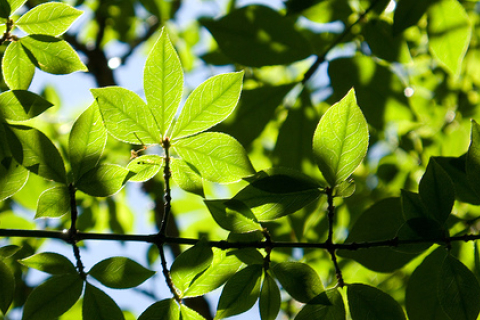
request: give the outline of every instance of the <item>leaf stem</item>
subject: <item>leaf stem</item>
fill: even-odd
[[[76,201],[76,195],[75,197],[76,190],[72,183],[70,183],[69,186],[70,203],[71,219],[71,224],[70,228],[68,232],[68,237],[69,237],[66,241],[72,245],[76,262],[77,269],[82,279],[86,279],[86,275],[84,270],[84,266],[81,260],[80,251],[77,245],[78,240],[77,239],[77,235],[78,231],[76,227],[77,217],[78,219],[78,213]]]
[[[327,187],[326,190],[328,206],[327,208],[328,230],[328,236],[326,241],[327,249],[331,257],[331,259],[334,265],[338,286],[343,287],[345,285],[340,267],[339,267],[336,255],[336,247],[333,242],[333,230],[335,214],[335,207],[333,203],[334,196],[333,195],[333,188]]]

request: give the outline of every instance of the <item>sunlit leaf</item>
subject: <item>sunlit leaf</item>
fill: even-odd
[[[192,309],[191,309],[183,304],[180,304],[180,319],[183,320],[205,320],[205,318]]]
[[[7,157],[0,160],[0,202],[12,196],[17,192],[21,190],[27,181],[29,176],[29,171],[19,164],[11,157]],[[2,133],[1,129],[0,133]]]
[[[126,168],[131,172],[136,174],[129,178],[129,181],[140,182],[146,181],[154,177],[160,170],[163,162],[163,158],[157,155],[143,155],[145,156],[136,157],[130,161]]]
[[[205,203],[212,215],[212,216],[219,226],[226,230],[240,233],[263,229],[257,221],[252,211],[242,202],[233,199],[231,200],[205,200]]]
[[[280,309],[281,300],[280,291],[277,284],[267,271],[265,272],[261,289],[259,304],[261,319],[264,320],[274,320],[276,319]]]
[[[312,319],[333,320],[345,320],[346,318],[345,308],[342,296],[336,288],[325,290],[325,301],[321,300],[322,303],[308,304],[305,305],[295,318],[295,320],[308,320]]]
[[[83,320],[121,320],[125,319],[123,313],[119,307],[111,297],[101,290],[92,285],[87,282],[86,285],[82,308],[82,312]]]
[[[127,179],[129,172],[127,169],[113,164],[102,164],[83,174],[82,176],[75,185],[81,191],[89,195],[97,197],[108,197],[118,192],[123,186]]]
[[[364,320],[362,319],[379,320],[387,319],[396,320],[406,320],[402,307],[390,296],[377,288],[362,284],[352,284],[347,287],[348,304],[349,304],[351,315],[353,320]]]
[[[167,300],[162,300],[155,303],[150,306],[139,316],[138,320],[175,320],[180,319],[180,310],[179,306],[174,299],[165,299]]]
[[[40,196],[37,207],[35,218],[56,218],[60,217],[66,213],[70,211],[71,207],[69,189],[65,186],[61,186],[45,190]]]
[[[76,274],[77,272],[75,267],[69,259],[64,256],[57,253],[49,252],[43,252],[30,256],[18,261],[22,264],[30,268],[32,268],[48,273],[56,275],[65,274]]]
[[[27,90],[31,83],[35,70],[35,65],[31,61],[20,42],[11,42],[6,49],[2,61],[2,66],[3,76],[8,87],[13,90]]]
[[[4,314],[6,314],[13,300],[15,291],[15,281],[14,274],[10,268],[0,259],[0,293],[1,291],[0,298],[0,311]]]
[[[194,168],[188,164],[188,163],[181,159],[172,158],[171,163],[172,179],[179,187],[186,191],[191,192],[200,196],[204,198],[203,180],[199,172],[196,172]]]
[[[21,90],[15,90],[11,91],[7,91],[1,94],[0,95],[0,117],[7,120],[20,121],[25,121],[42,113],[53,105],[52,104],[40,96],[32,92]]]

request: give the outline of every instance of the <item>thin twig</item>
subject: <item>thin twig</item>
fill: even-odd
[[[327,246],[327,250],[329,253],[334,266],[338,284],[338,286],[342,287],[344,286],[344,282],[341,270],[338,264],[336,253],[336,248],[333,242],[333,233],[335,213],[335,207],[333,203],[334,196],[333,195],[333,188],[326,187],[326,190],[328,206],[327,208],[328,230],[328,236],[326,242]]]
[[[86,275],[84,270],[84,266],[81,260],[80,251],[77,245],[78,240],[76,239],[76,235],[78,231],[76,227],[77,217],[78,219],[78,213],[76,201],[76,195],[75,197],[76,190],[72,183],[69,186],[70,203],[71,219],[71,226],[68,232],[69,238],[67,241],[72,245],[74,254],[76,261],[77,269],[82,279],[86,279]]]

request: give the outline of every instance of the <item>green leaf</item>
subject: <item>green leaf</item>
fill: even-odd
[[[189,308],[183,304],[180,304],[180,320],[204,320],[206,319],[192,309]]]
[[[180,319],[180,311],[179,306],[174,299],[165,299],[167,300],[162,300],[155,303],[150,306],[139,316],[138,320],[175,320]]]
[[[43,252],[30,256],[18,261],[22,264],[30,268],[32,268],[48,273],[55,275],[68,274],[76,274],[77,272],[75,267],[69,259],[62,255],[56,253],[50,252]]]
[[[405,320],[405,316],[401,307],[391,296],[376,288],[362,284],[353,284],[347,286],[347,294],[350,311],[353,320],[362,320],[366,319],[373,320],[382,320],[386,319],[393,320]]]
[[[419,184],[419,191],[420,197],[433,218],[442,225],[445,223],[451,212],[455,199],[455,192],[453,182],[443,168],[432,158],[427,165],[426,171]]]
[[[0,261],[0,311],[5,315],[11,304],[13,300],[15,291],[15,281],[14,274],[10,268],[1,260]]]
[[[179,106],[182,96],[184,79],[180,61],[164,27],[160,36],[147,58],[144,73],[144,89],[147,102],[153,113],[162,136],[166,135],[168,129],[171,125],[176,112]]]
[[[232,137],[222,133],[209,132],[196,135],[176,141],[173,145],[174,150],[179,154],[182,159],[194,167],[201,175],[205,179],[214,182],[227,183],[237,181],[244,177],[253,174],[254,170],[243,147]]]
[[[316,181],[296,171],[287,169],[272,168],[258,173],[247,179],[251,181],[249,185],[237,193],[234,198],[246,204],[252,210],[258,221],[267,221],[274,220],[286,215],[296,212],[311,202],[318,198],[321,193],[320,186]]]
[[[467,178],[470,183],[471,188],[476,192],[477,196],[480,196],[480,187],[478,183],[480,176],[480,126],[473,120],[472,120],[470,144],[468,149],[466,163],[466,168]]]
[[[337,197],[347,198],[349,197],[354,193],[356,188],[355,184],[353,180],[347,180],[340,183],[340,184],[335,187],[333,196]]]
[[[123,313],[119,307],[112,298],[107,295],[106,293],[92,285],[87,282],[86,285],[82,308],[82,312],[83,320],[120,320],[125,319]]]
[[[394,13],[393,34],[397,35],[405,30],[411,26],[415,25],[426,12],[430,5],[438,0],[425,0],[421,1],[413,0],[402,0],[397,2],[396,8]]]
[[[447,251],[441,247],[429,254],[411,275],[406,289],[405,300],[406,311],[410,320],[450,320],[451,318],[447,316],[440,305],[438,292],[440,272],[443,262],[446,259]]]
[[[96,197],[107,197],[116,193],[121,189],[128,178],[129,171],[126,169],[120,166],[112,164],[104,164],[96,167],[82,175],[82,176],[75,185],[78,189],[87,194]]]
[[[98,89],[90,89],[97,102],[108,132],[116,139],[129,143],[139,145],[161,144],[161,135],[158,126],[150,108],[137,94],[129,90],[119,87],[109,87]]]
[[[60,186],[45,190],[39,197],[38,202],[35,218],[58,218],[70,211],[71,206],[70,199],[70,195],[68,187],[64,186]]]
[[[2,66],[3,76],[8,87],[13,90],[18,89],[23,90],[27,90],[31,83],[35,70],[35,65],[31,61],[20,42],[11,42],[5,51],[2,61]]]
[[[203,180],[199,173],[190,165],[186,162],[181,159],[171,158],[171,166],[172,178],[175,183],[181,188],[186,191],[196,194],[203,197],[205,196],[203,188]]]
[[[205,240],[200,240],[196,245],[190,248],[178,256],[173,263],[170,271],[172,280],[175,286],[181,292],[180,296],[182,296],[186,289],[190,287],[195,278],[211,266],[213,258],[212,248],[207,245]]]
[[[12,157],[7,157],[0,160],[0,202],[12,196],[23,188],[29,177],[29,172],[24,167],[17,163]],[[4,133],[3,130],[0,130],[0,133]]]
[[[286,290],[290,296],[300,302],[305,303],[311,302],[324,291],[323,285],[316,271],[307,264],[298,262],[282,262],[273,266],[272,271],[274,275],[280,283],[285,291]]]
[[[7,120],[20,121],[24,121],[34,117],[42,113],[54,105],[35,93],[23,90],[14,90],[12,91],[7,91],[0,94],[0,117]]]
[[[3,259],[8,258],[12,256],[16,253],[22,249],[22,247],[15,245],[9,245],[1,247],[0,248],[0,259]]]
[[[401,190],[401,204],[403,215],[405,221],[412,219],[419,218],[430,218],[431,216],[419,194],[409,191],[405,190]]]
[[[219,226],[226,230],[239,233],[247,232],[257,230],[262,230],[262,226],[257,222],[253,213],[243,202],[233,199],[231,200],[204,200],[204,201],[212,215],[212,216]]]
[[[472,27],[470,23],[468,15],[462,5],[456,0],[443,0],[435,3],[428,9],[428,22],[427,27],[429,48],[436,59],[454,76],[458,76],[460,72],[462,63],[469,45],[472,32]]]
[[[281,15],[275,10],[266,6],[256,5],[250,5],[234,10],[229,14],[218,20],[209,20],[205,19],[200,22],[210,31],[217,42],[222,52],[231,59],[238,63],[248,66],[259,67],[270,65],[283,65],[307,58],[313,53],[310,45],[303,36],[295,29],[293,20]]]
[[[260,286],[262,275],[262,265],[250,265],[238,272],[231,278],[227,282],[222,291],[219,301],[216,314],[214,319],[221,319],[242,313],[250,309],[254,305],[258,298],[260,293]]]
[[[170,137],[175,140],[207,130],[216,124],[222,121],[231,114],[239,99],[242,87],[243,71],[242,72],[222,74],[211,77],[196,88],[188,97],[176,123],[175,123]]]
[[[76,52],[66,41],[58,39],[54,37],[45,35],[29,35],[31,36],[22,37],[19,41],[23,46],[32,62],[41,70],[53,74],[69,74],[78,71],[89,71],[83,63]]]
[[[90,275],[106,286],[112,288],[120,289],[136,287],[154,275],[156,273],[145,268],[136,262],[125,257],[111,257],[113,258],[108,258],[94,265],[88,273]]]
[[[440,304],[443,310],[451,319],[466,320],[475,320],[479,314],[480,310],[480,286],[476,277],[464,264],[449,254],[443,262],[439,274],[439,282],[437,287]]]
[[[325,303],[307,304],[305,305],[295,318],[295,320],[310,320],[314,319],[331,320],[346,320],[346,313],[344,304],[342,296],[336,288],[325,290],[326,299]]]
[[[96,167],[103,153],[106,144],[107,138],[106,130],[102,122],[102,119],[96,103],[93,103],[90,107],[85,110],[74,123],[71,130],[69,138],[69,154],[73,177],[73,181],[77,181],[83,174]]]
[[[213,248],[214,255],[211,267],[207,269],[199,276],[195,280],[184,293],[184,297],[193,297],[203,295],[218,288],[234,275],[242,264],[234,255],[227,254],[227,252],[221,249]]]
[[[46,179],[64,183],[66,182],[66,174],[63,160],[58,150],[48,137],[44,135],[41,131],[31,127],[16,125],[5,126],[6,134],[11,150],[16,161],[30,171]]]
[[[259,304],[261,319],[264,320],[275,320],[279,312],[281,303],[281,298],[280,291],[277,284],[268,272],[265,272],[262,286],[261,288]]]
[[[331,187],[335,187],[341,182],[347,179],[359,165],[366,154],[368,147],[368,128],[367,123],[360,109],[357,104],[355,96],[355,92],[352,88],[343,99],[334,105],[325,113],[320,121],[314,134],[313,143],[313,152],[320,170]]]
[[[78,274],[65,274],[54,276],[44,282],[33,290],[25,302],[22,320],[49,320],[57,317],[63,314],[73,306],[79,298],[82,292],[83,286],[83,281]]]
[[[18,26],[25,32],[29,34],[41,34],[53,36],[58,36],[66,32],[71,25],[83,12],[64,3],[52,2],[47,3],[41,4],[33,8],[19,18],[14,24]]]
[[[131,172],[136,174],[129,178],[129,181],[138,182],[143,182],[149,180],[155,176],[160,170],[162,166],[163,158],[157,155],[143,155],[145,156],[136,157],[130,161],[126,168]]]
[[[242,262],[248,265],[255,264],[264,264],[264,258],[262,254],[255,248],[241,248],[232,250],[230,254],[234,255]],[[238,235],[256,235],[257,232],[261,232],[258,230],[255,232],[241,233],[230,233],[228,238],[228,242],[236,243],[241,242],[248,242],[244,241],[238,239]],[[263,235],[259,240],[253,240],[250,242],[260,242],[261,239],[263,239]]]

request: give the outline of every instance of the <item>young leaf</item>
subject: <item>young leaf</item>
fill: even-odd
[[[280,308],[281,300],[280,291],[277,284],[267,271],[265,272],[259,300],[260,315],[262,320],[275,320],[279,312]]]
[[[46,179],[55,181],[65,183],[66,179],[66,175],[63,160],[59,152],[50,139],[37,129],[31,127],[16,125],[5,126],[6,135],[13,155],[16,161],[32,172]]]
[[[439,300],[441,306],[443,310],[451,319],[466,320],[475,320],[479,314],[480,310],[480,286],[476,277],[465,265],[449,254],[443,262],[439,274],[439,282],[437,287]]]
[[[376,288],[362,284],[353,284],[347,286],[347,293],[349,306],[352,318],[352,320],[362,320],[366,319],[375,320],[382,320],[386,319],[393,320],[405,320],[405,316],[401,307],[391,296]]]
[[[145,268],[136,262],[125,257],[111,257],[113,258],[108,258],[94,265],[88,273],[90,275],[106,286],[112,288],[120,289],[136,287],[151,277],[155,272]]]
[[[478,183],[480,176],[480,126],[472,119],[471,134],[471,141],[468,150],[467,154],[466,167],[467,178],[470,183],[470,185],[479,197],[480,195],[480,186]]]
[[[355,96],[355,92],[352,88],[343,99],[334,105],[324,114],[315,131],[313,139],[313,151],[319,168],[325,178],[331,187],[334,187],[349,177],[358,166],[366,154],[368,146],[368,128],[367,123],[360,109],[357,104]]]
[[[78,274],[64,274],[54,276],[44,282],[33,290],[26,300],[24,307],[22,320],[49,320],[57,317],[63,314],[73,306],[79,298],[82,292],[83,286],[83,281]]]
[[[323,285],[316,271],[306,264],[298,262],[283,262],[275,265],[272,269],[274,275],[290,296],[300,302],[305,303],[311,302],[324,291]]]
[[[25,90],[15,90],[11,91],[7,91],[1,94],[0,95],[0,118],[16,121],[25,121],[42,113],[53,105],[53,104],[36,94]]]
[[[112,164],[104,164],[96,167],[82,175],[75,185],[78,189],[87,194],[96,197],[108,197],[118,192],[126,181],[129,173],[128,169]]]
[[[116,139],[129,143],[139,145],[145,145],[160,144],[161,140],[161,135],[157,124],[150,108],[137,94],[129,90],[119,87],[106,87],[108,88],[90,89],[97,102],[108,132]]]
[[[203,241],[199,241],[196,245],[190,248],[178,256],[173,263],[170,271],[172,280],[175,286],[181,293],[182,296],[187,288],[188,289],[196,277],[208,268],[210,267],[213,259],[213,253],[211,248]]]
[[[260,293],[260,286],[262,275],[262,265],[250,265],[238,272],[231,278],[227,282],[221,294],[218,305],[215,319],[221,319],[242,313],[250,309],[254,305],[258,298]]]
[[[121,320],[125,319],[123,313],[119,307],[111,297],[101,290],[90,284],[86,281],[86,286],[82,308],[82,312],[83,320]]]
[[[242,263],[233,255],[228,254],[223,250],[214,248],[213,251],[214,255],[211,267],[207,269],[196,279],[184,293],[184,297],[193,297],[203,295],[218,288],[234,275],[240,267]]]
[[[12,196],[17,192],[22,189],[27,181],[29,176],[29,172],[22,166],[16,162],[12,157],[6,157],[0,160],[0,202]],[[0,134],[2,133],[0,129]]]
[[[45,35],[29,35],[31,36],[22,37],[19,41],[27,52],[28,55],[32,62],[41,70],[53,74],[69,74],[78,71],[89,71],[83,63],[75,51],[66,41],[58,39],[54,37]]]
[[[76,274],[77,272],[75,267],[69,259],[62,255],[56,253],[50,252],[43,252],[30,256],[18,261],[22,264],[30,268],[32,268],[48,273],[55,275],[68,274]]]
[[[205,318],[192,309],[189,308],[183,304],[180,304],[180,320],[205,320]]]
[[[175,183],[181,188],[186,191],[196,194],[202,197],[205,196],[203,188],[203,180],[199,173],[186,162],[181,159],[171,158],[171,164],[172,178]]]
[[[437,1],[428,9],[428,22],[427,27],[429,48],[432,52],[433,56],[454,76],[458,76],[461,69],[461,65],[467,51],[472,32],[472,27],[470,23],[468,15],[462,5],[457,0],[444,0],[442,1]]]
[[[182,159],[194,167],[201,174],[203,178],[213,182],[227,183],[237,181],[244,177],[253,174],[254,170],[243,147],[232,137],[223,133],[207,132],[176,141],[173,146],[175,151],[179,154]]]
[[[107,138],[106,130],[102,122],[102,119],[96,103],[94,103],[88,108],[86,109],[74,123],[71,130],[69,138],[69,153],[73,176],[73,180],[76,181],[85,173],[92,169],[96,166],[102,155],[106,144]]]
[[[35,65],[31,61],[20,42],[11,42],[6,49],[2,61],[2,66],[3,76],[8,87],[12,90],[27,90],[31,83],[35,70]]]
[[[169,127],[170,127],[181,100],[183,89],[183,72],[181,66],[180,60],[171,42],[165,29],[162,29],[161,35],[150,52],[145,64],[144,77],[144,90],[148,105],[150,107],[158,125],[161,135],[165,136]]]
[[[239,99],[242,87],[243,71],[242,72],[223,74],[212,77],[207,80],[195,89],[188,97],[177,121],[174,125],[171,135],[172,140],[178,139],[204,131],[225,119],[233,111]]]
[[[69,189],[65,186],[61,186],[45,190],[40,196],[38,202],[35,218],[58,218],[70,211],[70,196]]]
[[[33,8],[19,18],[15,23],[15,25],[20,27],[23,31],[29,34],[41,34],[53,36],[58,36],[67,31],[70,26],[83,12],[64,3],[52,2],[41,4]]]
[[[146,155],[137,157],[131,160],[127,166],[126,169],[136,174],[129,178],[129,181],[138,182],[143,182],[148,180],[154,177],[160,170],[163,162],[163,158],[157,155]]]
[[[219,226],[226,230],[239,233],[248,232],[256,230],[262,230],[261,225],[257,222],[255,217],[251,210],[243,203],[237,200],[234,199],[230,200],[204,200],[215,221],[217,222]]]
[[[0,311],[5,315],[11,304],[12,303],[15,291],[15,280],[14,275],[11,269],[0,259]]]
[[[325,295],[326,295],[324,303],[308,304],[305,305],[295,318],[295,320],[308,320],[312,319],[333,320],[346,320],[346,315],[345,308],[342,296],[338,291],[338,289],[334,288],[325,291]]]
[[[176,320],[180,319],[180,310],[179,306],[174,299],[165,299],[167,300],[162,300],[155,303],[150,306],[139,316],[138,320]]]

